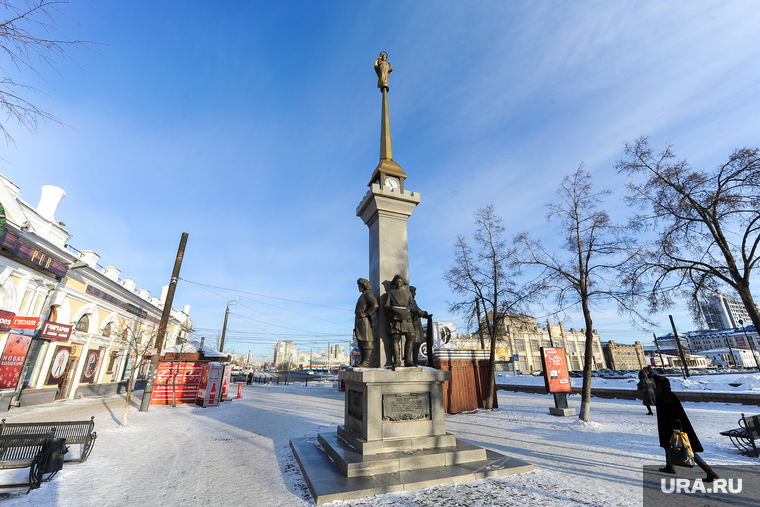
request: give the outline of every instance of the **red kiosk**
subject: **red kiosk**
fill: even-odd
[[[176,392],[176,403],[195,403],[198,396],[198,390],[202,380],[204,367],[212,363],[222,368],[220,361],[226,360],[226,356],[196,341],[192,341],[164,349],[159,363],[150,403],[154,405],[171,405],[173,397],[173,387]],[[216,383],[218,391],[222,383]],[[220,392],[214,396],[218,400]]]

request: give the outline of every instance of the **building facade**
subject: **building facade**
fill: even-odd
[[[641,343],[637,340],[634,345],[622,344],[618,344],[613,341],[610,341],[603,344],[603,350],[606,362],[609,369],[618,370],[639,370],[643,368],[647,365],[647,361],[644,350]]]
[[[6,220],[0,235],[0,323],[11,322],[8,326],[0,325],[0,351],[4,352],[0,366],[0,410],[7,410],[11,406],[44,403],[59,399],[108,394],[125,388],[132,369],[142,366],[144,352],[151,352],[168,287],[163,288],[161,298],[151,296],[147,289],[138,289],[135,280],[120,277],[120,270],[112,266],[104,267],[99,264],[99,256],[92,251],[74,249],[68,244],[70,234],[54,216],[65,191],[57,187],[44,185],[39,205],[35,208],[22,199],[18,187],[0,174],[0,200]],[[165,342],[167,347],[193,332],[187,305],[182,311],[172,309]]]
[[[725,295],[716,295],[708,299],[701,307],[704,318],[709,330],[727,330],[741,327],[740,320],[746,324],[752,322],[742,301]]]
[[[564,348],[567,363],[569,370],[583,370],[585,358],[585,328],[577,331],[573,328],[566,330],[562,323],[556,324],[547,323],[545,327],[538,327],[535,318],[528,316],[508,316],[504,321],[503,333],[496,341],[496,361],[511,361],[516,355],[515,369],[526,373],[542,369],[540,354],[540,347],[549,347]],[[594,329],[592,348],[592,370],[607,368],[598,333]],[[458,335],[457,344],[459,349],[481,349],[481,337],[476,333],[471,335]],[[486,348],[490,348],[490,338],[484,331],[483,341]]]

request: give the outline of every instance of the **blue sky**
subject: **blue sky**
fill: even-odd
[[[389,97],[394,157],[409,176],[404,187],[421,194],[421,203],[408,222],[411,283],[418,287],[418,304],[440,320],[457,322],[463,332],[462,318],[446,311],[452,296],[441,276],[453,263],[456,234],[471,235],[473,211],[492,202],[510,234],[527,229],[550,244],[558,235],[544,215],[562,178],[584,161],[598,188],[612,189],[608,208],[615,218],[625,218],[624,179],[612,170],[626,143],[647,134],[657,150],[669,143],[696,167],[713,168],[737,147],[757,145],[760,128],[760,44],[757,33],[760,5],[755,2],[234,2],[223,4],[192,1],[134,2],[73,1],[55,18],[66,37],[100,42],[93,51],[73,50],[73,60],[41,71],[43,78],[24,71],[13,78],[43,90],[28,97],[69,125],[45,124],[34,135],[8,123],[17,146],[0,146],[0,171],[20,187],[24,198],[36,206],[42,184],[58,185],[68,192],[56,215],[73,235],[71,246],[100,254],[102,266],[114,265],[156,296],[168,281],[181,232],[190,233],[181,278],[173,306],[191,305],[195,328],[208,337],[221,329],[226,302],[241,296],[241,304],[232,308],[226,349],[270,359],[276,339],[292,338],[301,351],[351,339],[357,278],[368,275],[368,232],[355,212],[378,160],[381,98],[371,64],[383,49],[393,66]],[[603,339],[651,341],[651,334],[635,330],[612,309],[600,308],[593,320]],[[672,310],[681,331],[693,328],[684,310]],[[667,315],[661,315],[657,332],[670,330]],[[574,314],[567,327],[584,327],[580,316]],[[549,300],[537,317],[553,311]]]

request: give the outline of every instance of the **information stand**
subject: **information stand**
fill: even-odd
[[[543,375],[547,391],[553,394],[555,402],[555,408],[550,408],[550,414],[558,416],[564,416],[577,415],[576,410],[568,407],[567,400],[567,393],[572,391],[565,357],[564,350],[560,348],[550,348],[540,347],[543,370]]]

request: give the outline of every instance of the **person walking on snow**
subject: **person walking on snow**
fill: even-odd
[[[647,407],[648,411],[647,415],[654,415],[651,409],[651,406],[656,404],[656,399],[654,383],[645,370],[641,370],[639,373],[639,382],[637,386],[638,390],[642,392],[643,404]]]
[[[658,469],[665,473],[676,474],[675,466],[668,460],[667,450],[670,446],[670,441],[674,430],[684,431],[688,436],[694,455],[695,462],[708,475],[702,482],[712,482],[719,477],[703,459],[698,454],[704,450],[688,418],[678,397],[672,392],[669,379],[660,375],[653,375],[655,387],[658,431],[660,446],[666,450],[666,467]]]

